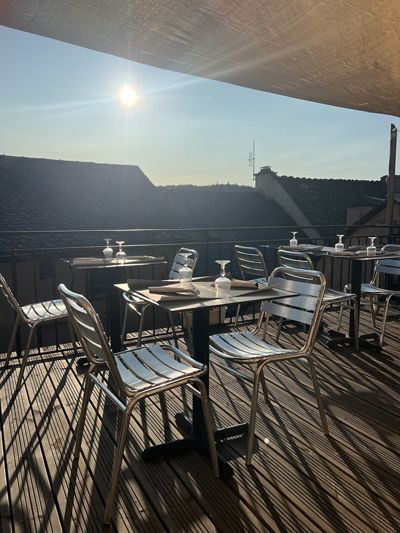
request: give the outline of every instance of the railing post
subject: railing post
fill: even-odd
[[[14,235],[11,235],[10,248],[11,246],[10,255],[11,277],[12,289],[16,299],[18,300],[18,286],[17,263],[17,259],[15,249],[15,239]],[[19,357],[21,354],[21,337],[20,326],[17,331],[16,338],[16,351]],[[16,319],[15,312],[14,313],[14,319]]]
[[[209,231],[207,230],[205,230],[205,238],[204,240],[206,244],[205,245],[205,258],[206,270],[205,275],[209,275],[210,270],[210,266],[209,261],[210,260],[209,253],[209,242],[210,240],[209,235]]]

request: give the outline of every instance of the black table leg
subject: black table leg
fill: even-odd
[[[361,295],[361,281],[362,265],[361,261],[351,261],[351,292],[356,295],[357,299],[358,309],[359,314]],[[355,318],[354,313],[356,312],[352,309],[350,313],[349,332],[350,339],[353,346],[355,345],[355,331],[354,327],[355,323]]]
[[[107,305],[109,313],[109,333],[110,337],[111,347],[114,353],[121,352],[121,315],[120,300],[121,292],[115,288],[111,285],[110,289],[108,290],[107,297]]]
[[[145,450],[142,455],[145,460],[151,460],[165,453],[178,453],[190,449],[195,450],[205,456],[209,459],[209,449],[206,434],[202,404],[201,400],[197,396],[193,396],[193,422],[191,423],[186,419],[183,413],[176,414],[176,421],[177,425],[184,437],[183,439],[154,446]],[[207,307],[195,309],[193,312],[193,347],[194,357],[197,361],[209,365],[209,311]],[[216,441],[229,437],[246,434],[248,427],[247,423],[222,429],[215,431],[215,437]],[[230,479],[233,475],[233,469],[218,455],[220,474],[221,479]],[[209,377],[207,374],[202,377],[208,391],[209,387]]]

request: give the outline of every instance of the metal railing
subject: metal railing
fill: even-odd
[[[127,241],[124,246],[128,254],[164,256],[170,264],[178,248],[183,245],[199,250],[199,258],[196,275],[210,275],[219,273],[215,260],[223,258],[231,260],[231,274],[239,277],[239,271],[234,259],[233,246],[239,244],[262,247],[269,272],[276,266],[276,247],[288,242],[292,226],[265,226],[260,227],[161,229],[119,229],[30,231],[0,232],[0,270],[9,281],[16,296],[22,304],[58,297],[57,286],[61,281],[71,286],[72,276],[70,268],[62,259],[80,256],[101,256],[105,245],[104,238]],[[345,245],[366,245],[368,235],[378,236],[377,246],[389,243],[400,243],[400,227],[383,225],[347,226],[324,226],[298,227],[298,242],[331,245],[337,241],[336,234],[345,233]],[[340,260],[333,266],[332,261],[322,258],[316,266],[326,274],[328,285],[334,288],[342,288],[349,279],[348,265]],[[99,300],[103,289],[101,275],[89,275],[82,272],[77,278],[75,288]],[[2,299],[0,305],[0,323],[3,334],[0,339],[0,353],[5,351],[9,330],[13,321],[12,312]],[[150,271],[144,267],[134,272],[128,270],[125,277],[166,277],[169,268]],[[52,344],[58,339],[63,339],[64,333],[60,325],[49,327],[42,342]],[[313,227],[322,236],[317,239],[306,238],[304,230]],[[371,264],[365,268],[364,276],[366,280],[371,276]]]

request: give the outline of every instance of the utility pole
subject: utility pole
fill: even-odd
[[[389,170],[387,182],[387,197],[386,220],[386,224],[392,227],[393,223],[394,191],[395,170],[396,164],[396,158],[397,136],[397,129],[394,124],[391,124],[390,141],[390,147]],[[388,234],[392,230],[388,227]]]
[[[254,181],[255,179],[255,143],[254,139],[252,145],[252,149],[253,150],[249,151],[248,163],[251,168],[252,166],[252,177]]]

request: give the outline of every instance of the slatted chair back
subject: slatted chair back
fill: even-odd
[[[309,272],[312,276],[312,281],[301,277],[302,269],[296,269],[288,267],[278,267],[271,274],[268,281],[268,287],[290,292],[296,295],[269,301],[263,301],[261,307],[261,311],[267,314],[266,327],[268,326],[269,317],[273,316],[301,323],[309,326],[308,334],[302,350],[309,351],[312,347],[315,341],[321,317],[321,307],[326,286],[326,280],[324,274],[314,270]]]
[[[299,251],[295,251],[284,249],[279,249],[277,253],[278,261],[279,265],[296,269],[303,271],[305,270],[309,271],[313,271],[314,267],[311,259],[309,255],[303,252]],[[305,275],[302,271],[300,276],[296,277],[294,274],[289,272],[287,276],[289,280],[290,279],[307,280],[310,282],[317,281],[309,274]]]
[[[254,247],[248,247],[239,245],[235,245],[234,248],[235,253],[243,280],[261,278],[268,278],[268,273],[264,257],[260,250]]]
[[[81,343],[84,352],[91,364],[95,366],[106,365],[110,371],[119,389],[123,391],[125,387],[121,377],[100,320],[96,312],[90,302],[82,295],[70,291],[64,284],[60,284],[58,288],[62,299],[64,302],[78,339]]]
[[[398,260],[395,258],[391,259],[380,259],[375,262],[375,266],[371,283],[376,286],[380,286],[380,275],[393,276],[400,276],[400,255]],[[382,247],[381,252],[400,252],[400,245],[389,244]]]
[[[187,265],[191,268],[193,273],[194,273],[198,258],[199,253],[195,250],[183,247],[178,250],[175,256],[174,260],[169,273],[169,280],[175,280],[179,279],[179,271],[184,265],[184,258],[182,253],[191,253],[192,255],[188,257]]]
[[[371,283],[376,286],[379,287],[381,284],[380,276],[383,275],[386,277],[386,281],[388,280],[388,276],[392,278],[397,277],[400,279],[400,256],[399,259],[387,259],[377,260],[375,266],[373,276]]]
[[[22,319],[26,321],[26,318],[22,312],[20,306],[11,289],[7,282],[2,274],[0,274],[0,291],[2,292],[9,304],[12,308]]]

